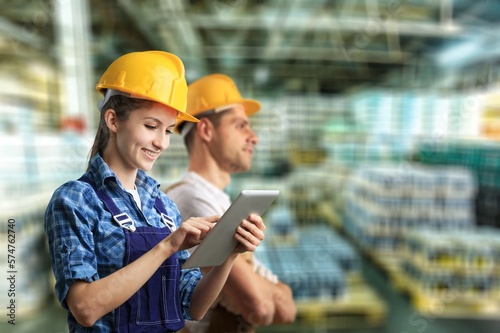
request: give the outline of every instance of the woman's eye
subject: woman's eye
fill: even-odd
[[[156,129],[156,126],[149,125],[145,125],[145,127],[152,130]]]
[[[167,129],[166,132],[166,134],[170,135],[173,134],[172,130]]]

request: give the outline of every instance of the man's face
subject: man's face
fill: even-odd
[[[258,137],[251,128],[251,124],[249,119],[245,112],[243,106],[238,105],[227,111],[225,111],[219,125],[215,130],[215,134],[213,142],[210,146],[211,152],[215,158],[220,168],[230,173],[244,172],[250,169],[255,145],[258,143]]]

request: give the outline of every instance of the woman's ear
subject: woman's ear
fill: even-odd
[[[214,127],[212,123],[206,118],[201,118],[199,122],[195,124],[197,133],[200,138],[204,141],[210,141],[213,135],[214,129]]]
[[[112,132],[116,133],[118,125],[117,127],[118,120],[114,109],[107,109],[105,112],[104,119],[109,130]]]

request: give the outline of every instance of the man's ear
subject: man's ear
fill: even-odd
[[[116,133],[118,125],[117,126],[118,120],[116,113],[114,109],[107,109],[105,112],[104,119],[109,130],[112,132]]]
[[[200,137],[202,141],[210,141],[213,135],[214,131],[214,127],[212,123],[206,118],[201,118],[200,121],[196,124],[196,128],[197,134]]]

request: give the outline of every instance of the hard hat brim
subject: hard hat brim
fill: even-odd
[[[258,112],[261,108],[261,103],[256,100],[250,99],[244,99],[233,102],[227,105],[234,104],[240,104],[244,106],[245,112],[248,117]],[[179,128],[183,121],[199,122],[199,119],[192,116],[187,113],[183,113],[179,112],[177,119],[177,123],[175,127],[175,132],[180,133]],[[214,108],[207,108],[209,109],[196,113],[199,114]],[[187,116],[190,118],[185,118],[182,116]]]
[[[181,121],[198,122],[199,122],[199,119],[198,119],[193,116],[192,116],[185,112],[179,111],[177,112],[179,112],[177,116],[177,120],[179,121],[183,120]]]
[[[247,116],[250,116],[258,112],[261,108],[261,103],[255,100],[251,99],[243,99],[243,100],[238,103],[240,103],[244,106]]]

